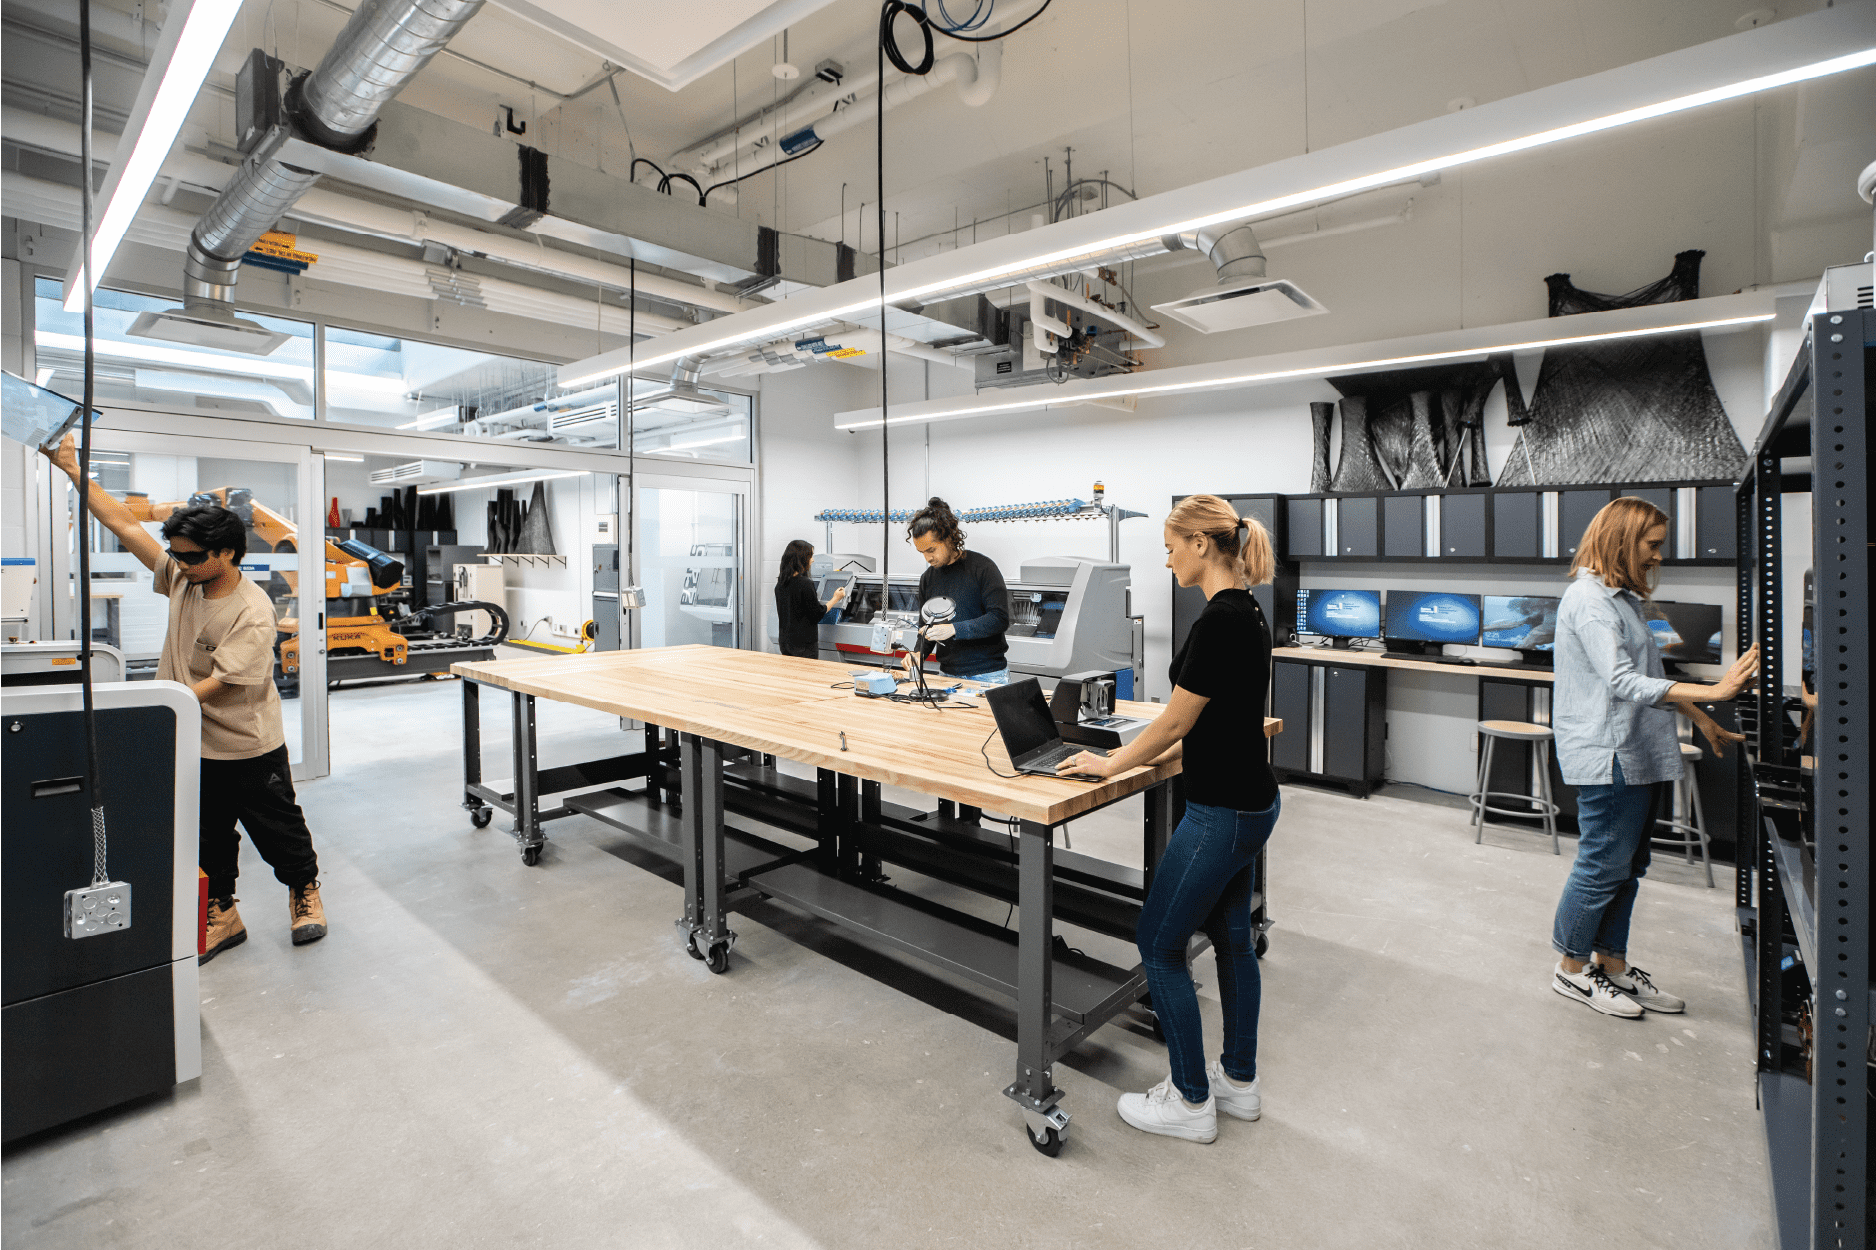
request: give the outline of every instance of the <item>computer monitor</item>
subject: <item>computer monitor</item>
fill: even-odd
[[[1387,595],[1386,638],[1437,644],[1473,644],[1478,642],[1481,629],[1481,602],[1479,596],[1444,592],[1415,592],[1390,590]]]
[[[1719,664],[1722,660],[1722,611],[1719,605],[1649,601],[1643,604],[1643,617],[1665,662]]]
[[[1301,632],[1336,638],[1380,638],[1381,598],[1378,591],[1331,589],[1299,589],[1297,593],[1297,618]]]
[[[1532,651],[1552,651],[1554,644],[1559,598],[1550,596],[1489,596],[1483,596],[1482,641],[1483,646]]]

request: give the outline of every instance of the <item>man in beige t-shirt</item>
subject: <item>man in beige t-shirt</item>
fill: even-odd
[[[290,934],[295,946],[317,940],[327,932],[317,878],[318,864],[311,836],[293,790],[279,697],[273,682],[276,615],[267,594],[241,574],[240,561],[246,553],[247,527],[240,514],[215,504],[191,505],[161,518],[167,550],[150,535],[122,502],[81,480],[71,436],[50,458],[80,487],[90,512],[155,574],[154,589],[169,599],[169,617],[157,678],[189,685],[202,709],[199,863],[209,880],[209,928],[203,962],[247,939],[234,894],[238,870],[239,824],[289,892]]]

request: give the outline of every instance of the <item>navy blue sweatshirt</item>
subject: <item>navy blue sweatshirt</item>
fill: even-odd
[[[955,638],[939,643],[936,652],[942,672],[953,677],[967,677],[999,671],[1007,666],[1005,634],[1009,623],[1008,591],[996,563],[980,553],[966,551],[955,562],[940,568],[928,568],[921,577],[918,589],[919,605],[935,597],[948,597],[956,603]]]

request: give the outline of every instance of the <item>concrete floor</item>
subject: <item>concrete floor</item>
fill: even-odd
[[[460,808],[459,688],[452,683],[341,690],[332,699],[334,776],[301,788],[320,849],[331,936],[305,949],[289,946],[284,891],[249,853],[241,902],[252,939],[203,968],[204,1077],[175,1093],[30,1141],[4,1158],[0,1233],[9,1247],[951,1246],[1408,1247],[1763,1247],[1771,1244],[1770,1203],[1728,869],[1711,892],[1682,864],[1660,865],[1641,890],[1635,956],[1692,1005],[1685,1017],[1607,1020],[1550,991],[1549,920],[1568,864],[1530,833],[1495,829],[1476,847],[1463,813],[1434,803],[1291,788],[1270,852],[1272,943],[1264,968],[1261,1122],[1226,1121],[1210,1147],[1147,1136],[1117,1119],[1114,1098],[1164,1077],[1164,1052],[1137,1020],[1105,1027],[1056,1073],[1074,1123],[1060,1159],[1035,1153],[1002,1089],[1013,1073],[1010,1007],[913,963],[871,952],[777,904],[752,903],[731,921],[741,936],[728,976],[712,976],[674,941],[682,891],[622,836],[582,817],[553,823],[543,865],[525,869],[502,826],[473,831]],[[619,749],[617,722],[573,707],[541,705],[543,765]],[[1076,849],[1138,860],[1138,807],[1125,805],[1072,826]],[[490,775],[505,772],[505,701],[484,695]],[[1198,963],[1209,1038],[1217,1046],[1215,978],[1208,955]],[[1071,934],[1091,954],[1121,956],[1119,944]]]

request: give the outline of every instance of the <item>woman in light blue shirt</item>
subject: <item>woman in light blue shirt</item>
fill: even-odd
[[[1738,660],[1715,687],[1669,680],[1638,605],[1651,594],[1669,525],[1667,516],[1645,500],[1625,496],[1610,503],[1593,518],[1578,546],[1571,570],[1573,580],[1557,609],[1552,716],[1559,770],[1565,783],[1578,788],[1579,851],[1557,909],[1552,940],[1560,956],[1551,984],[1557,993],[1606,1014],[1634,1019],[1646,1010],[1680,1012],[1685,1002],[1658,989],[1646,973],[1627,962],[1629,927],[1639,881],[1646,872],[1660,783],[1680,779],[1683,767],[1674,714],[1689,715],[1717,755],[1743,736],[1721,729],[1697,703],[1731,700],[1749,685],[1759,663],[1756,647]]]

